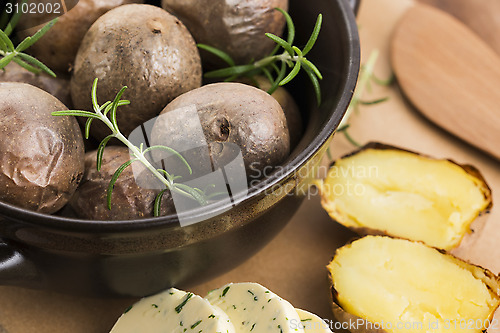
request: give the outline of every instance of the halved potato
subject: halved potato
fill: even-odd
[[[336,319],[343,323],[352,332],[383,331],[392,333],[435,332],[458,332],[479,333],[488,327],[500,302],[500,283],[497,276],[485,269],[465,262],[441,251],[418,242],[381,236],[366,236],[336,250],[335,256],[328,266],[331,282],[333,311]]]
[[[372,143],[352,154],[338,160],[331,166],[325,180],[317,182],[321,195],[322,206],[335,221],[362,234],[385,234],[406,239],[422,241],[431,246],[447,250],[457,247],[463,238],[470,230],[471,224],[479,214],[488,210],[492,205],[490,189],[478,171],[472,166],[462,166],[448,160],[440,160],[385,145]]]

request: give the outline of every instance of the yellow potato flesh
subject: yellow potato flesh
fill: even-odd
[[[382,231],[390,235],[403,238],[422,241],[429,245],[448,250],[457,246],[468,231],[471,223],[490,203],[485,196],[486,187],[482,181],[468,173],[463,169],[450,161],[430,159],[416,154],[397,150],[366,149],[354,155],[338,160],[331,169],[320,187],[323,206],[333,219],[348,227],[359,228],[365,227]]]
[[[337,295],[339,305],[347,312],[369,321],[373,324],[377,323],[388,332],[409,333],[416,332],[443,333],[461,332],[476,333],[487,327],[493,312],[499,304],[498,281],[486,276],[483,269],[466,263],[449,255],[444,254],[421,243],[379,236],[367,236],[339,249],[333,260],[328,266]]]

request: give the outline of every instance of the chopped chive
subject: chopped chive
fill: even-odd
[[[188,293],[185,298],[179,305],[175,307],[175,311],[178,313],[180,313],[182,309],[188,301],[193,295],[193,293]]]

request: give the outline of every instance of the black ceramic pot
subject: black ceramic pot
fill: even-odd
[[[324,78],[321,83],[323,98],[321,106],[317,106],[313,90],[306,77],[300,77],[290,87],[301,108],[307,128],[302,140],[283,167],[260,183],[250,188],[246,196],[237,200],[232,208],[221,206],[204,207],[190,214],[203,220],[205,216],[212,216],[204,221],[182,228],[175,216],[126,221],[91,221],[39,214],[0,202],[0,238],[0,284],[39,288],[68,293],[92,296],[144,296],[172,286],[187,287],[204,281],[235,267],[264,246],[283,228],[303,201],[306,188],[349,104],[355,87],[360,63],[359,41],[354,13],[358,1],[335,0],[290,0],[290,12],[297,26],[297,45],[304,45],[319,13],[324,14],[323,26],[315,48],[308,56],[321,70]]]

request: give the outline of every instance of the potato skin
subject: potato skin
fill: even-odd
[[[143,3],[145,0],[79,0],[76,6],[67,13],[59,17],[58,21],[46,35],[38,42],[28,49],[28,52],[44,63],[55,72],[68,75],[76,56],[79,47],[86,32],[97,19],[109,10],[121,5],[135,3]],[[20,38],[24,38],[32,35],[44,25],[19,31]],[[44,20],[44,15],[40,14],[35,17],[31,13],[29,18]],[[54,3],[54,0],[41,0],[36,3]],[[23,29],[23,22],[21,18],[18,28]]]
[[[131,4],[118,7],[110,11],[97,20],[86,34],[78,53],[71,82],[71,95],[76,109],[92,110],[90,94],[92,84],[95,78],[99,78],[98,97],[100,104],[112,100],[123,86],[129,86],[123,98],[131,101],[131,105],[121,107],[118,113],[118,122],[121,132],[126,135],[146,121],[158,115],[169,102],[182,93],[201,86],[201,65],[198,50],[189,32],[177,18],[160,8],[148,5]],[[95,138],[101,139],[110,134],[110,130],[103,124],[94,122],[91,132]]]
[[[88,152],[85,156],[85,173],[81,184],[75,193],[70,203],[71,207],[76,215],[81,218],[96,220],[126,220],[149,217],[153,217],[153,208],[155,199],[158,191],[141,188],[136,183],[133,170],[131,165],[125,169],[115,184],[112,195],[111,210],[107,208],[107,188],[115,170],[130,159],[128,148],[121,146],[108,146],[104,151],[101,170],[97,172],[96,165],[96,151]],[[161,214],[164,215],[175,213],[172,199],[168,191],[163,194],[161,206]],[[135,168],[140,166],[139,162],[133,162],[139,164],[132,166]]]
[[[5,71],[0,71],[0,82],[18,82],[30,84],[39,88],[49,93],[61,101],[66,107],[71,108],[72,104],[71,100],[69,83],[69,79],[61,77],[54,78],[43,73],[37,74],[30,72],[13,62],[11,62],[5,69]]]
[[[303,120],[298,106],[292,96],[284,87],[280,86],[271,96],[275,98],[281,106],[286,116],[290,137],[290,149],[292,150],[297,146],[301,139],[303,134]],[[239,79],[239,82],[255,86],[265,91],[269,90],[271,84],[267,78],[261,75],[250,78],[243,78]]]
[[[237,63],[242,64],[259,59],[269,54],[276,45],[264,34],[268,32],[277,35],[282,33],[285,23],[285,19],[281,13],[273,8],[280,8],[288,11],[288,0],[239,0],[235,1],[217,0],[211,0],[208,7],[204,1],[186,0],[162,0],[162,7],[180,18],[190,31],[198,43],[203,43],[221,49],[230,55]],[[212,59],[208,61],[213,63]]]
[[[183,121],[181,129],[178,123],[172,124],[168,117],[160,117],[179,108],[195,106],[198,113],[199,118],[206,141],[210,145],[212,160],[228,162],[223,154],[228,154],[223,147],[219,152],[216,144],[233,143],[240,147],[248,177],[252,173],[258,173],[268,167],[274,167],[280,164],[288,157],[290,150],[290,140],[285,115],[278,102],[267,93],[257,88],[239,83],[213,83],[183,94],[167,105],[153,126],[151,137],[151,141],[155,144],[170,146],[178,150],[187,145],[181,143],[188,141],[191,145],[196,139],[190,140],[190,134],[194,132],[192,122]],[[179,147],[175,146],[180,143]]]
[[[50,112],[68,109],[63,104],[50,94],[36,87],[22,83],[1,82],[0,87],[0,134],[3,139],[0,143],[0,200],[10,203],[17,206],[44,213],[54,213],[63,207],[74,193],[81,179],[84,169],[84,147],[82,135],[75,117],[60,117],[52,116]]]

